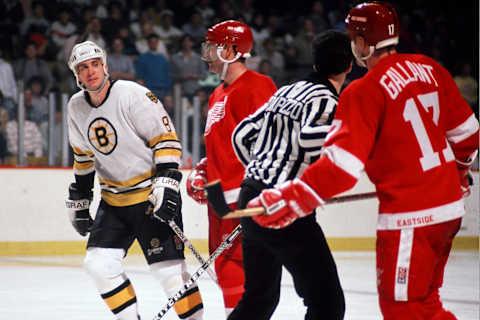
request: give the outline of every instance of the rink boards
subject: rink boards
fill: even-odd
[[[71,168],[60,169],[2,168],[0,172],[1,189],[0,196],[0,256],[13,255],[42,255],[79,254],[85,252],[85,239],[78,235],[70,224],[64,203],[67,196],[67,187],[74,177]],[[333,251],[374,251],[378,200],[370,199],[326,206],[323,210],[318,210],[317,219],[322,227]],[[185,182],[189,170],[182,170],[184,178],[182,182],[183,212],[186,237],[190,238],[199,251],[207,253],[207,231],[208,227],[206,207],[197,204],[186,195]],[[475,185],[471,196],[466,201],[467,213],[464,218],[461,230],[454,244],[455,249],[478,249],[479,183],[479,172],[474,172]],[[374,191],[373,185],[363,175],[358,184],[346,194],[351,194]],[[95,212],[99,199],[98,185],[97,183],[91,213]],[[130,252],[141,252],[135,243]]]

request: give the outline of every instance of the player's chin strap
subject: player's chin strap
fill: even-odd
[[[224,63],[223,66],[222,70],[221,79],[224,80],[226,73],[228,69],[229,64],[234,62],[238,60],[241,56],[242,58],[242,54],[241,52],[237,52],[235,57],[233,59],[229,60],[223,58],[221,54],[224,49],[224,47],[222,46],[218,46],[217,49],[216,54],[217,52],[217,57]],[[243,53],[243,57],[247,58],[251,56],[250,55],[249,53],[245,53],[244,55]]]
[[[359,52],[358,54],[358,51],[353,40],[351,42],[351,46],[352,52],[356,59],[358,64],[362,67],[367,67],[365,60],[369,59],[373,54],[375,50],[375,47],[373,46],[369,46],[369,49],[370,51],[368,55],[364,57],[363,58]]]

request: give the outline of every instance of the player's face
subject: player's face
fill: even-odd
[[[89,90],[95,90],[99,88],[102,84],[104,80],[105,75],[101,58],[93,58],[95,59],[90,59],[80,63],[77,67],[77,72],[79,81]]]
[[[223,63],[218,57],[218,47],[219,46],[214,43],[208,42],[204,42],[202,45],[202,60],[203,60],[207,63],[209,67],[209,71],[213,73],[221,73]]]

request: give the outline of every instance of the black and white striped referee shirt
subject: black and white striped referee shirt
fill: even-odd
[[[321,149],[331,125],[337,104],[338,96],[334,87],[326,78],[321,78],[313,72],[308,79],[281,87],[261,108],[238,124],[232,136],[233,146],[238,158],[246,167],[245,178],[253,179],[272,187],[285,181],[300,176],[305,169],[320,156]]]

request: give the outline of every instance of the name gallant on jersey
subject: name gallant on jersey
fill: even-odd
[[[392,66],[386,70],[385,74],[382,75],[379,82],[385,88],[392,100],[395,100],[404,88],[410,83],[420,81],[430,84],[434,83],[437,88],[438,84],[432,72],[433,68],[431,65],[418,63],[405,60],[404,64],[397,62],[395,66]]]
[[[146,88],[134,82],[118,80],[112,83],[105,101],[98,107],[91,105],[83,91],[79,92],[72,96],[68,104],[68,119],[70,143],[74,152],[74,175],[87,175],[95,171],[98,176],[102,192],[102,198],[111,205],[120,206],[130,205],[146,201],[151,189],[151,179],[155,172],[157,164],[168,163],[175,163],[180,164],[181,146],[172,123],[161,102]]]

